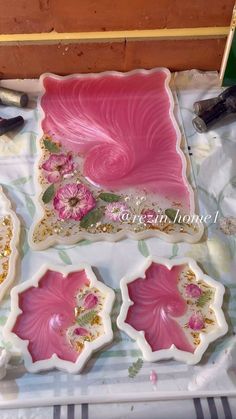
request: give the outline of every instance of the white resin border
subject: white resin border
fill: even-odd
[[[36,187],[36,213],[32,224],[29,231],[28,241],[32,250],[43,250],[56,244],[72,245],[84,239],[92,241],[104,241],[113,242],[118,241],[124,238],[130,238],[136,240],[140,240],[155,237],[160,238],[168,242],[175,243],[180,242],[195,243],[200,240],[204,232],[204,226],[199,220],[196,224],[199,230],[197,233],[193,234],[182,233],[170,234],[156,230],[148,230],[138,233],[122,230],[116,233],[111,234],[105,233],[100,233],[94,234],[82,231],[77,234],[70,237],[61,237],[57,235],[50,236],[40,243],[34,243],[33,238],[34,230],[36,226],[44,216],[44,208],[40,196],[42,192],[42,188],[39,182],[39,164],[42,157],[42,151],[39,141],[44,134],[42,128],[42,124],[45,114],[41,106],[41,100],[46,91],[44,87],[44,80],[47,76],[58,80],[69,79],[77,77],[82,79],[87,78],[99,79],[107,75],[126,77],[135,74],[151,74],[157,72],[164,72],[167,76],[165,82],[165,86],[170,102],[170,107],[169,114],[177,135],[176,146],[176,150],[182,161],[182,174],[183,180],[189,192],[190,200],[190,212],[193,216],[195,209],[195,203],[193,190],[187,179],[187,160],[181,148],[181,133],[174,115],[174,99],[170,88],[171,72],[166,68],[161,67],[148,70],[140,69],[127,72],[110,71],[98,73],[82,74],[75,74],[67,76],[59,76],[52,73],[45,73],[41,75],[39,80],[42,93],[39,97],[37,107],[39,111],[38,136],[36,142],[38,153],[38,157],[36,160],[34,171],[35,174],[34,179]]]
[[[129,335],[129,336],[136,341],[142,353],[144,360],[152,362],[172,358],[178,361],[185,362],[190,365],[193,364],[197,364],[201,359],[209,344],[227,333],[228,327],[222,309],[223,298],[225,290],[223,285],[202,272],[202,271],[194,260],[190,258],[178,258],[170,260],[168,259],[153,257],[148,257],[147,259],[140,269],[131,275],[122,278],[120,284],[123,302],[121,308],[120,313],[117,319],[117,327]],[[170,270],[173,266],[187,264],[194,273],[195,273],[197,282],[200,280],[204,280],[207,284],[215,289],[214,303],[209,306],[214,310],[218,327],[210,333],[200,333],[200,338],[201,342],[194,352],[193,354],[188,352],[177,349],[174,344],[168,349],[164,349],[153,352],[151,347],[146,340],[143,331],[138,331],[126,322],[127,313],[130,306],[134,304],[132,300],[129,297],[127,284],[131,283],[138,278],[143,278],[145,281],[145,275],[146,271],[153,262],[164,265]]]
[[[76,267],[67,267],[51,266],[44,264],[33,278],[13,288],[11,292],[11,311],[3,330],[4,338],[10,341],[21,350],[24,360],[26,369],[30,372],[37,372],[55,368],[70,373],[77,373],[81,371],[87,361],[91,356],[94,351],[96,351],[112,341],[113,337],[110,314],[111,312],[115,297],[115,292],[97,279],[91,267],[86,264],[81,264]],[[39,282],[42,277],[48,270],[56,271],[62,274],[64,278],[70,273],[84,270],[90,282],[90,286],[98,288],[103,293],[107,295],[103,304],[103,308],[99,315],[101,316],[104,328],[104,334],[91,342],[85,342],[83,351],[74,362],[59,359],[56,353],[50,359],[33,362],[30,352],[28,350],[28,340],[23,340],[14,333],[12,331],[18,316],[22,311],[19,307],[19,294],[31,287],[38,287]]]
[[[19,242],[20,232],[20,222],[15,213],[12,209],[10,202],[5,195],[0,184],[0,198],[1,202],[0,206],[3,212],[2,212],[1,216],[10,216],[12,223],[12,237],[10,241],[11,247],[11,253],[9,257],[9,264],[7,277],[5,279],[0,285],[0,302],[13,282],[15,278],[16,270],[16,266],[18,255],[18,251],[17,247]]]

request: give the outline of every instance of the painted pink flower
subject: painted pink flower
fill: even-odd
[[[82,327],[79,327],[74,330],[74,334],[78,336],[88,336],[90,334],[88,330]]]
[[[83,302],[83,307],[86,309],[90,309],[94,308],[97,304],[98,302],[98,298],[95,294],[91,293],[89,294],[85,297],[85,298]]]
[[[190,318],[188,322],[188,326],[193,330],[200,330],[204,328],[204,319],[202,315],[203,314],[198,313],[194,313]]]
[[[146,209],[142,211],[141,214],[145,219],[144,218],[144,223],[151,223],[155,222],[155,221],[157,214],[155,210],[151,209]]]
[[[74,163],[71,154],[51,154],[49,158],[42,164],[42,168],[47,172],[46,175],[47,180],[52,183],[56,182],[60,180],[62,176],[72,173],[74,169]]]
[[[82,184],[78,184],[72,183],[73,184],[68,184],[58,189],[53,201],[54,208],[57,210],[61,219],[73,219],[78,221],[82,219],[87,213],[95,207],[96,202],[92,194],[87,187]]]
[[[202,290],[201,289],[198,285],[192,284],[188,284],[185,289],[186,291],[186,295],[189,297],[195,298],[199,298],[202,294]]]
[[[113,221],[122,221],[121,217],[123,213],[127,212],[129,209],[129,208],[125,203],[121,202],[113,202],[115,203],[110,203],[106,206],[105,213],[106,217]]]

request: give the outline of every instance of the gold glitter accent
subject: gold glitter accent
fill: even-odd
[[[75,349],[77,352],[81,352],[82,351],[84,347],[84,343],[79,341],[76,341],[74,344]]]
[[[7,275],[5,274],[7,273],[3,273],[1,274],[0,275],[0,284],[4,281]]]
[[[75,307],[74,309],[74,313],[75,317],[78,317],[81,313],[85,311],[86,310],[82,307]]]
[[[100,316],[96,315],[95,315],[91,321],[91,323],[90,321],[91,325],[100,325],[101,324],[101,320]]]
[[[193,342],[195,346],[198,346],[199,345],[201,341],[199,337],[200,333],[196,332],[191,332],[191,334],[193,338]]]
[[[107,223],[105,224],[101,224],[96,226],[96,230],[99,232],[106,232],[111,233],[113,231],[113,227],[112,224]]]
[[[159,230],[160,232],[161,228],[159,226],[155,225],[148,224],[147,227],[148,228],[152,230]]]
[[[0,219],[0,230],[1,234],[0,239],[1,244],[0,245],[0,283],[1,283],[7,278],[9,267],[9,257],[11,254],[12,250],[10,246],[11,243],[11,239],[13,235],[12,228],[13,228],[12,223],[11,217],[9,216],[4,216],[4,218]]]
[[[210,287],[204,283],[200,284],[203,285],[201,286],[207,289],[211,289],[211,287]]]
[[[2,263],[2,267],[4,271],[7,271],[9,266],[9,264],[7,260],[6,262]]]
[[[10,221],[9,217],[4,217],[2,224],[4,226],[9,226],[10,225]]]
[[[6,257],[10,255],[11,254],[11,250],[9,246],[6,246],[3,253],[4,257]]]
[[[201,342],[200,338],[196,338],[195,340],[194,338],[194,345],[198,346]]]
[[[205,323],[210,325],[214,325],[215,323],[215,321],[211,319],[207,318],[205,318]]]
[[[192,270],[188,270],[186,273],[188,277],[190,277],[195,278],[195,274]]]
[[[168,233],[174,230],[173,226],[170,224],[167,225],[163,228],[163,232],[164,230],[167,234]]]

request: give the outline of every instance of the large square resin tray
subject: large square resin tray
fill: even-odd
[[[38,186],[38,209],[36,218],[30,232],[30,244],[33,249],[43,249],[56,243],[72,244],[82,239],[115,241],[125,237],[140,239],[154,236],[161,237],[170,242],[182,241],[195,242],[199,240],[203,232],[203,225],[194,219],[187,217],[185,222],[173,222],[174,215],[194,215],[194,202],[192,190],[186,179],[186,160],[180,148],[181,135],[173,114],[173,100],[169,86],[170,74],[168,70],[160,68],[152,70],[138,70],[126,73],[110,72],[96,74],[61,77],[50,74],[46,74],[40,77],[43,93],[40,99],[40,135],[38,139],[39,158],[37,162],[36,179]]]

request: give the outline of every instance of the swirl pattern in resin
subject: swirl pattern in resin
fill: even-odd
[[[63,78],[51,75],[42,76],[44,93],[41,99],[41,106],[43,113],[41,122],[42,134],[38,144],[42,155],[38,163],[39,173],[41,215],[32,228],[30,234],[30,245],[39,250],[57,242],[75,242],[81,238],[117,240],[126,236],[136,237],[141,234],[164,237],[172,242],[178,234],[179,240],[196,241],[201,237],[202,232],[200,226],[190,222],[182,224],[171,223],[168,217],[154,222],[158,216],[165,216],[167,210],[178,210],[183,214],[194,214],[194,206],[192,190],[186,180],[184,156],[179,146],[180,140],[180,133],[173,115],[173,101],[168,85],[170,76],[167,70],[163,69],[134,71],[129,73],[107,73],[95,75],[77,75]],[[132,222],[134,216],[142,217],[150,212],[156,216],[146,222]],[[122,217],[127,212],[129,219]]]
[[[153,192],[179,200],[188,208],[190,204],[189,191],[182,174],[183,167],[181,157],[176,150],[177,134],[176,129],[170,116],[170,99],[165,86],[167,75],[163,70],[154,72],[142,72],[125,76],[120,74],[97,77],[76,77],[63,80],[49,77],[44,78],[45,94],[42,99],[41,105],[45,115],[42,125],[44,132],[60,143],[69,151],[73,151],[84,156],[83,169],[83,174],[95,184],[113,190],[122,190],[129,187],[141,189],[145,188],[149,192]]]
[[[42,277],[39,282],[38,287],[31,286],[19,295],[18,305],[22,312],[17,318],[14,326],[12,332],[24,341],[29,341],[28,348],[33,363],[41,360],[47,360],[56,354],[59,359],[69,361],[75,363],[85,349],[85,344],[87,345],[102,336],[105,332],[101,314],[106,296],[96,287],[92,287],[85,271],[72,272],[68,274],[66,278],[59,272],[48,270]]]
[[[123,303],[117,322],[118,327],[129,335],[132,339],[136,340],[143,354],[144,359],[151,361],[172,358],[190,363],[188,364],[199,362],[209,343],[226,333],[227,325],[221,308],[224,290],[223,286],[202,273],[194,261],[184,259],[176,263],[162,259],[160,263],[149,258],[145,265],[145,271],[141,270],[139,276],[124,277],[121,281],[121,287]]]

